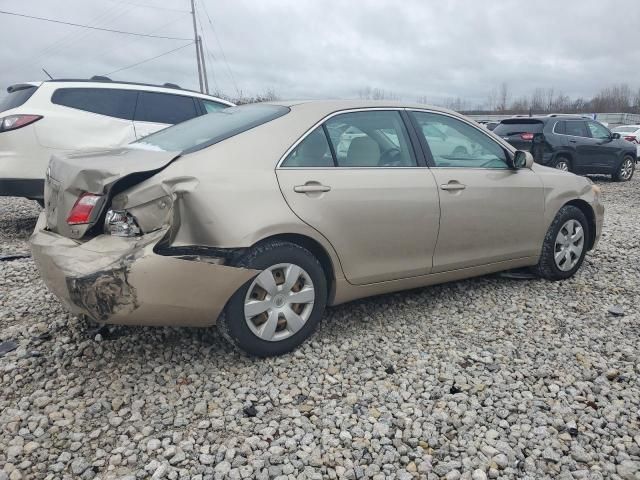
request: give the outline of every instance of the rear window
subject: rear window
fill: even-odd
[[[19,107],[25,103],[33,94],[37,90],[37,86],[31,86],[27,87],[21,88],[14,90],[6,96],[0,100],[0,112]]]
[[[128,120],[132,120],[138,92],[134,90],[101,88],[62,88],[57,90],[53,93],[51,101],[55,104],[85,111]]]
[[[185,153],[197,151],[273,120],[288,113],[290,109],[284,106],[252,104],[239,107],[232,107],[198,117],[150,135],[129,145],[135,148],[148,148],[166,151],[179,151]]]
[[[500,136],[516,135],[522,133],[542,133],[544,125],[542,122],[520,121],[515,122],[513,121],[502,121],[493,131],[494,133]]]
[[[188,96],[151,92],[140,92],[134,120],[148,122],[168,124],[173,125],[193,118],[199,116],[194,99]]]

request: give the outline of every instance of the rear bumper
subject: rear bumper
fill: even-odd
[[[154,246],[166,235],[166,229],[135,238],[124,238],[102,235],[84,243],[79,242],[45,230],[45,215],[41,214],[30,242],[33,257],[47,287],[75,314],[84,314],[101,323],[137,325],[208,326],[215,323],[227,301],[239,287],[259,272],[251,270],[154,254]]]
[[[7,196],[24,197],[36,200],[42,200],[44,197],[44,179],[26,179],[4,178],[0,178],[0,196]]]

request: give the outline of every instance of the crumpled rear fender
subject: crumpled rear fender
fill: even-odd
[[[155,245],[167,234],[168,227],[137,238],[125,238],[101,235],[83,243],[62,236],[44,229],[45,221],[42,213],[30,242],[33,257],[46,285],[74,313],[87,315],[98,322],[106,323],[140,325],[206,326],[214,324],[229,298],[246,282],[259,273],[253,270],[159,255],[154,252]]]

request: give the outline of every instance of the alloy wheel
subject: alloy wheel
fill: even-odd
[[[620,168],[620,178],[624,180],[629,180],[631,177],[633,173],[633,166],[634,168],[633,162],[630,158],[626,158],[623,162]]]
[[[584,230],[581,224],[575,219],[566,221],[559,231],[556,237],[554,252],[554,257],[556,265],[561,271],[569,271],[579,262],[584,248]]]
[[[565,171],[569,171],[569,167],[567,162],[563,160],[561,160],[556,163],[555,168],[559,170]]]
[[[285,263],[272,266],[264,270],[254,279],[247,292],[244,305],[244,312],[246,323],[254,334],[261,339],[267,341],[278,341],[283,340],[297,333],[307,322],[313,310],[315,295],[315,288],[310,276],[304,269],[294,264]]]

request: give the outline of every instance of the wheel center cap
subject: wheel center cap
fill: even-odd
[[[283,295],[279,294],[274,297],[273,301],[276,307],[283,307],[285,304],[285,298]]]

